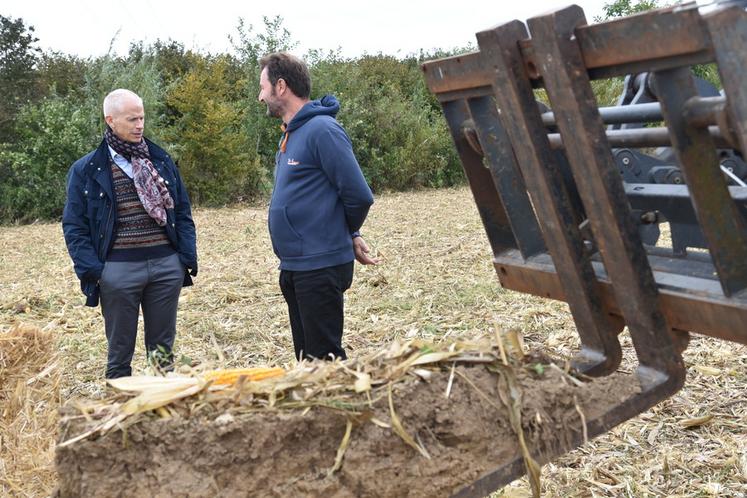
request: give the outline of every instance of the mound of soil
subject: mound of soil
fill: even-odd
[[[451,373],[449,369],[434,371],[428,382],[413,375],[393,386],[392,407],[405,432],[424,450],[419,452],[389,427],[393,422],[388,395],[373,399],[369,409],[353,417],[349,411],[327,407],[232,414],[229,410],[207,416],[177,417],[169,419],[148,418],[121,430],[57,449],[56,462],[59,475],[59,496],[185,496],[200,497],[233,496],[431,497],[453,495],[493,469],[513,463],[519,472],[523,472],[521,449],[503,403],[497,373],[483,366],[457,366],[448,399],[445,395]],[[521,421],[527,444],[540,462],[543,454],[569,450],[585,429],[583,421],[595,417],[638,390],[636,381],[628,377],[614,376],[578,385],[559,369],[515,369],[516,386],[521,390]],[[62,437],[84,433],[91,424],[69,408],[61,423]],[[331,472],[350,420],[353,426],[340,468]]]

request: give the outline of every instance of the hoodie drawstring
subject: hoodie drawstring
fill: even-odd
[[[301,126],[307,121],[317,115],[325,115],[335,117],[339,109],[339,103],[335,97],[331,95],[326,95],[320,99],[307,102],[293,117],[289,123],[282,123],[280,127],[284,135],[281,140],[279,146],[281,152],[285,154],[290,132]],[[290,125],[293,125],[292,130],[289,130]]]
[[[285,153],[286,151],[286,146],[288,141],[289,135],[289,133],[286,133],[283,138],[280,145],[280,149],[282,153]]]
[[[284,122],[280,127],[284,134],[280,144],[280,149],[282,153],[286,153],[286,148],[289,136],[289,132],[286,132],[287,126]]]

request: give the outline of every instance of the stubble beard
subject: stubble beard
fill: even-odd
[[[282,110],[281,106],[276,103],[266,102],[267,108],[266,113],[268,117],[275,118],[282,118]]]

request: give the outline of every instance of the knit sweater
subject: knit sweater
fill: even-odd
[[[117,220],[113,245],[106,260],[111,261],[140,261],[168,256],[175,252],[168,239],[164,228],[158,225],[155,220],[147,214],[137,194],[134,182],[112,160],[111,165],[114,193],[115,191]]]

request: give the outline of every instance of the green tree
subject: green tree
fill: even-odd
[[[353,60],[342,60],[333,53],[330,59],[317,61],[312,68],[316,97],[329,92],[336,95],[342,104],[338,118],[350,136],[365,176],[374,190],[393,189],[397,190],[427,186],[434,187],[452,185],[463,181],[462,171],[440,109],[433,106],[417,62],[413,59],[403,61],[384,55],[366,56]]]
[[[298,43],[294,41],[288,29],[283,26],[284,21],[281,16],[269,17],[263,15],[264,32],[257,32],[252,24],[247,25],[242,17],[238,19],[237,35],[228,37],[243,64],[253,67],[257,66],[261,57],[269,53],[284,51],[291,51],[297,47]]]
[[[196,58],[193,67],[169,92],[166,103],[178,114],[166,139],[172,144],[188,189],[195,202],[206,205],[222,205],[251,197],[260,191],[265,181],[265,175],[256,157],[252,155],[243,127],[243,108],[237,104],[244,83],[237,71],[235,60],[226,54],[212,58]]]
[[[63,97],[70,95],[76,95],[80,96],[85,84],[85,76],[87,68],[87,61],[78,57],[57,52],[45,52],[40,55],[37,65],[37,75],[36,82],[38,96],[45,97],[55,95]]]
[[[236,53],[244,79],[242,91],[243,97],[240,105],[243,111],[243,128],[251,160],[256,162],[266,171],[267,177],[271,176],[274,166],[274,158],[280,133],[279,122],[274,118],[266,117],[266,106],[257,100],[260,73],[259,62],[264,55],[279,51],[292,51],[298,46],[288,29],[284,27],[283,20],[279,15],[273,18],[263,17],[263,26],[261,31],[239,19],[235,35],[229,37]]]
[[[38,40],[34,35],[34,27],[25,25],[22,19],[15,19],[0,15],[0,96],[0,143],[6,143],[12,141],[13,122],[20,108],[31,101],[35,87],[35,67],[37,63],[40,51],[36,44]]]
[[[129,51],[128,59],[132,63],[139,62],[145,59],[149,59],[153,61],[161,78],[162,86],[167,87],[184,76],[194,65],[194,61],[201,56],[189,50],[186,50],[183,44],[177,41],[171,40],[164,41],[159,39],[154,42],[150,45],[146,45],[141,42],[131,44]]]
[[[620,17],[624,17],[635,14],[658,8],[661,6],[658,0],[616,0],[610,3],[606,3],[603,7],[603,16],[594,20],[598,22]]]
[[[7,145],[0,150],[0,221],[28,222],[40,218],[44,219],[57,218],[61,215],[66,193],[66,173],[70,165],[94,146],[99,137],[91,132],[86,111],[75,101],[70,98],[52,96],[39,102],[26,105],[19,113],[14,132],[18,138],[16,146],[12,149]]]

